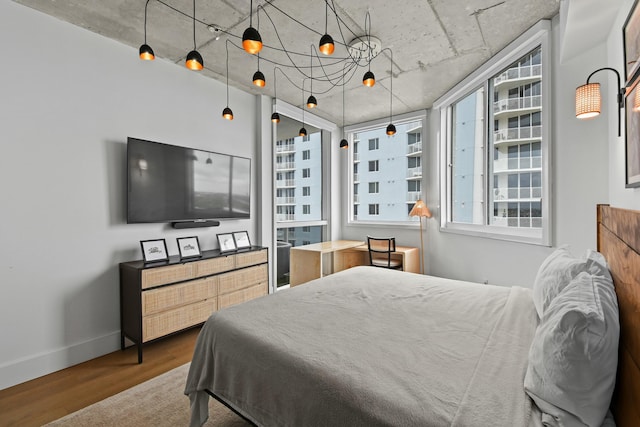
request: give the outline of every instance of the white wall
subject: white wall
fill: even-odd
[[[559,60],[560,40],[559,16],[553,20],[553,68],[552,105],[551,177],[553,205],[552,247],[515,243],[443,232],[439,231],[439,188],[437,128],[439,119],[436,114],[429,114],[429,129],[423,145],[424,152],[423,167],[427,203],[435,217],[428,220],[425,236],[426,268],[428,274],[465,280],[503,285],[531,286],[540,263],[558,245],[569,244],[576,255],[582,255],[587,249],[596,247],[596,204],[601,203],[638,208],[640,204],[640,189],[632,190],[624,189],[624,139],[617,137],[617,106],[615,100],[615,77],[613,73],[603,73],[593,80],[602,83],[603,113],[598,118],[582,122],[575,118],[575,88],[585,83],[590,72],[605,66],[622,68],[622,52],[621,27],[634,0],[624,0],[624,4],[607,40],[595,45],[589,51],[564,52],[563,57],[570,58],[563,62]],[[343,234],[345,238],[362,238],[368,234],[395,235],[401,244],[419,246],[419,229],[351,226],[346,224],[346,214],[343,213]],[[346,161],[341,168],[345,183]],[[342,196],[346,201],[346,188]]]
[[[0,52],[5,59],[0,67],[0,180],[2,203],[0,222],[0,275],[2,294],[0,301],[0,389],[119,349],[119,293],[118,262],[140,259],[139,240],[165,237],[170,254],[177,254],[176,237],[198,235],[203,250],[217,248],[216,233],[247,229],[253,242],[259,243],[255,218],[260,216],[256,199],[256,97],[231,88],[230,105],[236,116],[232,123],[220,118],[225,102],[225,85],[163,60],[140,62],[135,49],[7,1],[0,2]],[[127,136],[233,154],[252,158],[252,220],[224,221],[220,227],[176,231],[165,224],[126,225],[125,157]]]

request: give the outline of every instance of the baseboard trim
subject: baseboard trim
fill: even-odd
[[[103,336],[92,339],[59,349],[16,360],[0,365],[0,390],[46,375],[115,351],[120,348],[120,330]]]

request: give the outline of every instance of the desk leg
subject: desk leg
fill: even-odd
[[[292,248],[290,252],[290,286],[294,286],[322,277],[322,263],[321,261],[322,253],[318,252],[299,250]]]

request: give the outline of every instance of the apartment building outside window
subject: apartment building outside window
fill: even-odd
[[[434,107],[440,111],[441,151],[446,154],[442,161],[441,191],[446,197],[441,218],[442,230],[548,245],[550,240],[549,175],[549,110],[548,89],[550,76],[548,71],[549,53],[549,23],[543,22],[534,27],[483,67],[435,103]]]
[[[409,217],[408,213],[418,199],[425,197],[421,194],[422,168],[422,141],[424,114],[419,112],[405,115],[394,122],[397,132],[392,138],[386,135],[387,120],[360,128],[356,124],[345,131],[351,136],[353,152],[350,164],[352,184],[350,198],[350,222],[394,223],[401,222],[417,222],[417,218]],[[368,150],[357,150],[362,140]],[[365,207],[360,209],[360,204]],[[361,190],[360,184],[364,185]]]

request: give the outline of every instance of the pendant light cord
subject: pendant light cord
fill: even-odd
[[[145,6],[144,26],[144,44],[147,44],[147,11],[148,5],[150,0],[147,0]]]
[[[228,46],[229,40],[227,39],[225,44],[226,52],[226,90],[227,106],[228,108],[229,98],[229,88],[228,79],[229,75],[228,66],[229,62],[228,59]]]
[[[196,3],[195,0],[193,0],[193,36],[194,46],[194,50],[196,50],[196,38],[195,33],[196,35],[195,24],[196,23],[195,18],[196,12],[195,7]]]

